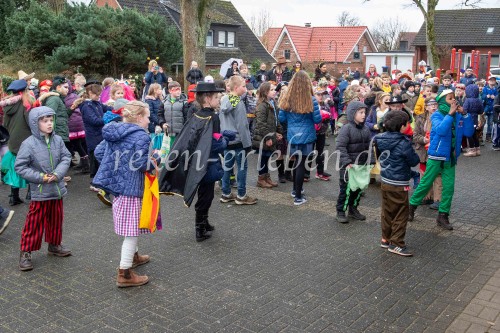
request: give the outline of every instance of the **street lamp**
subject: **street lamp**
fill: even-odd
[[[329,51],[331,51],[331,46],[332,42],[335,43],[335,49],[334,62],[334,66],[335,76],[337,73],[337,47],[338,49],[337,44],[337,42],[335,40],[331,40],[329,43]]]

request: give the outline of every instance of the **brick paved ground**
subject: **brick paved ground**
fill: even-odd
[[[380,201],[378,186],[371,185],[361,203],[361,211],[368,215],[367,221],[340,225],[334,221],[338,184],[336,179],[330,182],[312,181],[305,186],[309,203],[294,208],[289,193],[292,184],[281,185],[275,190],[250,189],[260,200],[257,206],[243,207],[214,202],[210,218],[217,228],[213,238],[200,244],[194,241],[194,211],[183,207],[179,198],[161,197],[165,230],[139,239],[140,251],[153,255],[150,263],[138,269],[151,277],[150,284],[139,288],[116,289],[114,282],[122,240],[113,233],[111,210],[103,206],[88,189],[87,177],[74,176],[65,205],[64,243],[72,248],[74,256],[67,258],[47,257],[46,246],[33,257],[35,270],[21,273],[17,268],[20,233],[28,205],[17,206],[14,220],[0,239],[0,332],[109,332],[126,331],[149,332],[445,332],[499,332],[500,211],[498,173],[500,154],[483,149],[483,156],[476,158],[460,158],[452,214],[455,230],[449,233],[434,226],[435,213],[424,207],[417,211],[418,219],[409,226],[407,242],[416,255],[412,258],[403,258],[378,248]],[[8,188],[1,186],[0,202],[6,205]],[[251,161],[250,185],[255,183],[255,161]]]

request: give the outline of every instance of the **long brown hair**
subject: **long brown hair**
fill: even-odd
[[[272,87],[271,83],[269,82],[265,82],[263,83],[262,83],[258,90],[258,98],[257,105],[261,103],[266,102],[268,99],[268,97],[267,97]]]
[[[291,112],[302,114],[311,113],[313,110],[313,104],[312,100],[313,92],[311,81],[308,75],[305,71],[301,70],[295,74],[289,84],[287,92],[284,97],[280,102],[280,108],[286,111]]]

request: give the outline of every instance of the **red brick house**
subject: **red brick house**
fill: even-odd
[[[354,70],[357,66],[361,72],[364,67],[363,54],[367,52],[378,52],[377,48],[369,31],[366,26],[350,27],[320,27],[284,25],[282,28],[270,28],[262,37],[262,42],[270,54],[275,58],[282,56],[290,60],[292,64],[297,61],[301,61],[304,64],[317,64],[320,62],[326,62],[331,73],[337,73],[341,70],[345,70],[349,67]]]
[[[435,13],[435,26],[436,44],[440,51],[440,67],[444,69],[449,69],[451,60],[450,51],[452,48],[461,49],[463,53],[463,60],[459,67],[464,68],[470,64],[471,50],[479,50],[481,55],[486,55],[490,50],[492,54],[491,61],[491,67],[498,67],[500,64],[500,8],[481,8],[479,9],[443,10],[437,10]],[[415,49],[415,57],[417,62],[421,60],[427,61],[425,22],[424,22],[413,42]]]

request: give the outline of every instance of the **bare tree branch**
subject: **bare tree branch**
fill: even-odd
[[[374,40],[378,47],[379,51],[385,52],[395,50],[399,48],[399,39],[402,32],[408,31],[408,27],[405,22],[397,18],[391,18],[378,21],[370,30],[373,36]]]
[[[359,17],[353,15],[349,12],[348,11],[344,11],[337,16],[337,21],[338,25],[343,27],[350,26],[358,26],[362,25],[362,23]]]
[[[249,20],[249,24],[251,29],[255,34],[256,36],[261,37],[273,24],[273,20],[271,16],[270,11],[267,9],[262,9],[257,13],[253,12]]]

